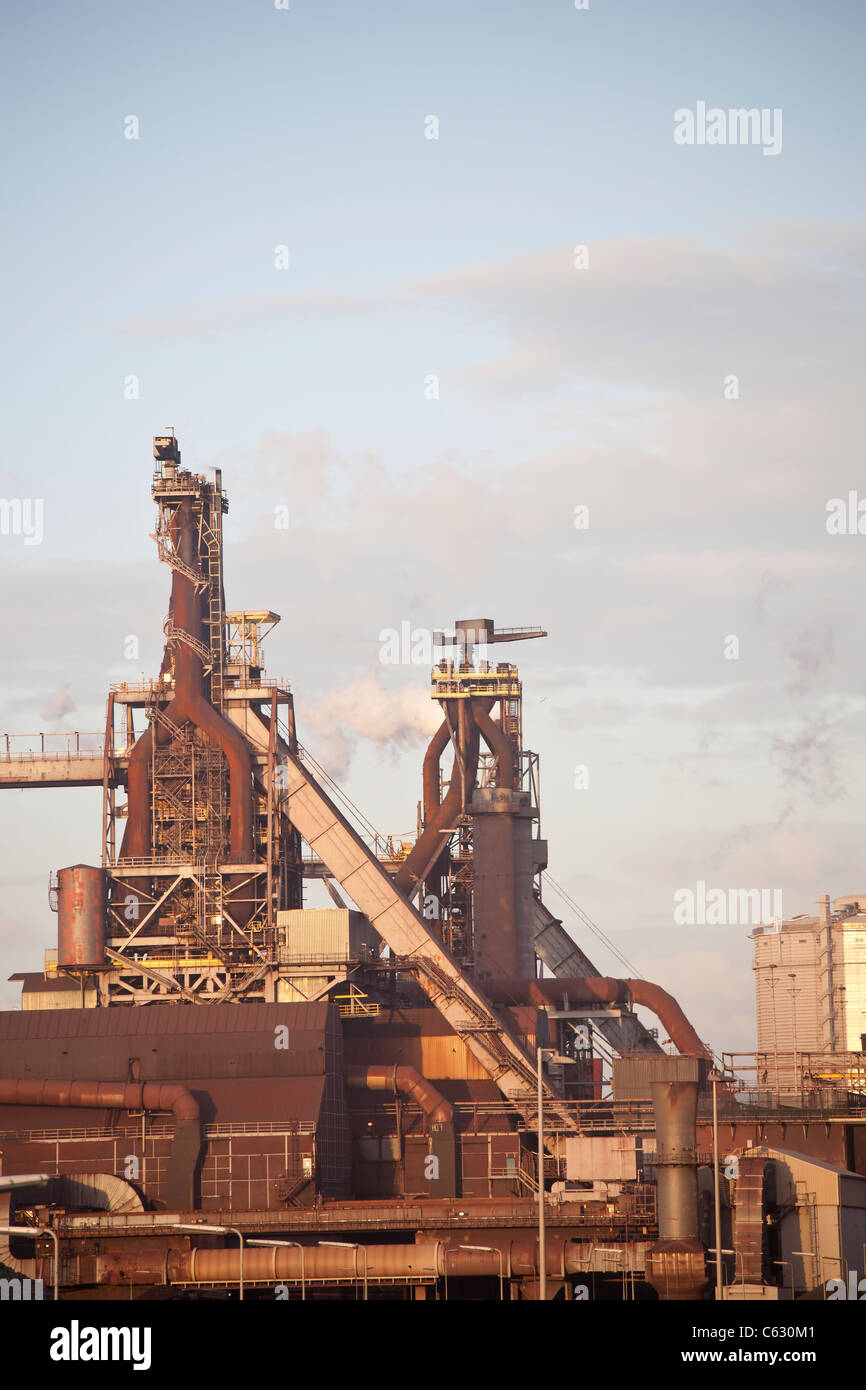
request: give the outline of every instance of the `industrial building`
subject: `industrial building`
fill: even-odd
[[[800,916],[756,929],[752,934],[755,981],[757,1032],[757,1066],[759,1082],[776,1092],[794,1095],[814,1089],[823,1081],[837,1082],[846,1079],[854,1090],[866,1085],[863,1064],[864,1038],[866,1034],[866,892],[830,900],[829,894],[820,895],[818,916]]]
[[[184,470],[175,437],[154,439],[155,544],[172,580],[161,670],[146,682],[112,687],[102,734],[0,741],[0,785],[22,789],[93,786],[102,792],[93,863],[58,866],[52,892],[58,927],[42,973],[20,974],[22,1009],[0,1014],[0,1277],[42,1283],[62,1298],[668,1299],[783,1298],[817,1288],[863,1238],[866,1096],[849,1069],[815,1093],[782,1096],[780,1086],[716,1060],[674,998],[655,982],[603,977],[542,900],[548,846],[540,834],[539,759],[525,744],[522,679],[513,661],[490,662],[481,652],[547,636],[541,627],[501,627],[489,618],[458,619],[430,679],[442,720],[423,758],[419,834],[409,843],[379,835],[299,743],[290,684],[267,675],[262,645],[278,614],[227,610],[223,585],[223,483]],[[311,878],[323,882],[333,906],[307,908],[304,891]]]

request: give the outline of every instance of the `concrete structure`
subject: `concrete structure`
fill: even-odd
[[[815,1070],[809,1060],[816,1054],[831,1055],[862,1052],[866,1027],[866,892],[846,895],[831,902],[828,895],[822,895],[818,916],[793,918],[776,925],[759,927],[752,933],[760,1084],[792,1095],[811,1088],[809,1073]]]

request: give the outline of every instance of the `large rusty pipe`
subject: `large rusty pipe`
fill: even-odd
[[[444,720],[430,741],[425,755],[422,771],[423,811],[425,825],[430,821],[440,805],[440,763],[442,755],[449,743],[450,733],[447,720]]]
[[[704,1045],[675,998],[659,986],[645,980],[626,980],[633,1003],[649,1008],[660,1020],[680,1053],[702,1057],[713,1062],[712,1052]]]
[[[369,1279],[464,1277],[530,1277],[538,1274],[538,1243],[533,1240],[512,1241],[490,1240],[486,1249],[468,1249],[440,1241],[394,1245],[340,1246],[304,1245],[303,1253],[294,1246],[277,1246],[265,1249],[247,1247],[243,1254],[244,1283],[274,1283],[282,1279],[299,1281],[303,1271],[304,1280],[321,1280],[336,1283],[354,1283],[365,1276]],[[100,1284],[126,1284],[133,1273],[142,1276],[139,1281],[198,1284],[238,1282],[240,1271],[240,1251],[235,1247],[223,1249],[177,1249],[152,1253],[136,1251],[96,1256],[97,1279]],[[586,1262],[576,1241],[552,1241],[547,1244],[545,1266],[550,1277],[563,1277],[580,1272]]]
[[[494,1003],[550,1003],[558,1006],[566,995],[570,1004],[599,1003],[622,1007],[630,1002],[650,1008],[657,1016],[681,1054],[711,1059],[711,1054],[702,1042],[676,1000],[659,986],[644,980],[626,979],[622,980],[604,977],[568,977],[553,979],[522,980],[510,979],[486,982],[485,990]]]
[[[700,1297],[707,1283],[703,1248],[699,1239],[696,1133],[698,1082],[662,1082],[650,1084],[656,1127],[656,1152],[655,1156],[659,1239],[648,1252],[647,1278],[663,1300],[688,1300]]]
[[[406,1065],[377,1065],[360,1068],[350,1068],[346,1073],[346,1085],[351,1088],[402,1093],[417,1103],[431,1122],[442,1123],[453,1123],[454,1115],[453,1108],[432,1083],[425,1078],[413,1067]]]
[[[186,1087],[178,1083],[100,1082],[89,1080],[61,1080],[43,1079],[23,1080],[0,1079],[0,1104],[27,1106],[46,1106],[119,1109],[169,1110],[179,1119],[199,1119],[199,1105]]]
[[[661,1082],[650,1083],[656,1127],[656,1149],[659,1239],[694,1240],[698,1238],[698,1203],[696,1137],[697,1082]]]
[[[628,981],[598,976],[588,977],[572,977],[557,979],[529,979],[505,978],[490,981],[486,988],[487,995],[494,1003],[509,1004],[551,1004],[559,1008],[565,996],[570,1004],[611,1004],[615,1006],[627,1006],[629,997]]]
[[[230,782],[230,854],[237,862],[251,863],[253,855],[252,816],[252,767],[249,751],[242,734],[205,700],[203,693],[203,671],[201,659],[186,643],[178,641],[175,653],[175,698],[167,711],[175,724],[192,721],[222,749],[228,762]],[[200,598],[191,580],[175,569],[173,577],[175,624],[201,642],[203,633]],[[192,568],[198,561],[191,504],[187,499],[178,509],[172,524],[175,548],[181,559]]]
[[[515,764],[513,744],[505,733],[500,724],[496,723],[484,709],[479,706],[473,710],[475,722],[490,749],[498,757],[498,784],[500,788],[513,790],[515,786]]]
[[[411,893],[422,874],[434,872],[431,862],[437,847],[443,844],[443,833],[454,827],[463,809],[463,781],[459,760],[455,754],[455,760],[447,793],[434,812],[407,858],[399,868],[395,876],[395,884],[403,893]],[[467,795],[471,794],[477,771],[479,736],[477,726],[464,715],[465,724],[468,728],[466,744],[459,750],[464,760]],[[427,751],[431,761],[439,736],[438,731]],[[447,702],[452,707],[456,702]],[[428,779],[432,774],[428,770]]]
[[[0,1105],[63,1107],[161,1111],[170,1110],[175,1118],[175,1132],[168,1168],[166,1194],[169,1205],[190,1210],[194,1204],[194,1176],[201,1149],[200,1112],[198,1102],[186,1087],[178,1083],[101,1082],[92,1080],[16,1079],[0,1079]]]
[[[150,725],[136,741],[129,759],[127,784],[128,790],[127,819],[120,850],[120,857],[148,857],[151,851],[150,800],[150,766],[153,732]]]

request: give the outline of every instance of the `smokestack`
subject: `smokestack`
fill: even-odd
[[[819,896],[819,919],[821,927],[829,927],[831,924],[830,895],[825,893]]]
[[[707,1284],[704,1251],[699,1239],[696,1134],[698,1082],[651,1082],[657,1139],[656,1165],[659,1239],[647,1254],[647,1278],[663,1300],[680,1300],[699,1298]]]

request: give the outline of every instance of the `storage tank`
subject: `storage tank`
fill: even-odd
[[[57,968],[103,968],[106,964],[104,951],[106,900],[106,877],[103,869],[82,864],[60,869],[57,878],[58,942]]]

